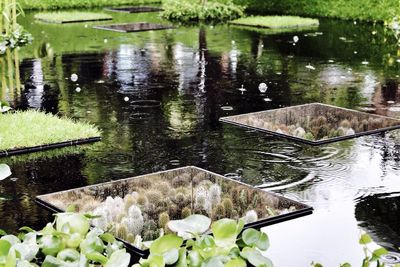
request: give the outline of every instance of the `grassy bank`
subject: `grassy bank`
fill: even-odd
[[[357,19],[371,21],[376,20],[382,21],[392,19],[395,15],[400,16],[400,5],[399,0],[387,0],[383,1],[369,0],[322,0],[284,0],[286,1],[276,0],[261,1],[259,0],[233,0],[237,4],[247,5],[247,12],[258,14],[285,14],[316,17],[326,17],[346,19]]]
[[[80,22],[89,21],[94,21],[111,20],[112,18],[113,17],[109,15],[104,13],[82,12],[74,12],[76,11],[70,12],[65,11],[63,12],[51,12],[41,13],[35,14],[34,18],[37,20],[44,22],[51,23],[55,23],[59,24],[68,23]]]
[[[26,10],[41,9],[54,9],[77,8],[88,8],[109,6],[126,5],[136,5],[154,3],[160,3],[162,0],[21,0],[20,2],[22,7]]]
[[[99,129],[89,124],[81,122],[76,122],[66,118],[61,119],[54,115],[36,111],[26,111],[22,112],[0,114],[0,150],[8,150],[16,148],[21,148],[54,143],[65,141],[74,140],[83,138],[96,137],[100,135]]]
[[[230,22],[230,24],[244,26],[256,27],[261,28],[269,28],[273,29],[284,28],[291,28],[317,26],[319,23],[318,19],[305,18],[294,16],[256,16],[252,17],[241,18]]]

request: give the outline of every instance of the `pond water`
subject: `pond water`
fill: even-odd
[[[309,266],[313,260],[328,266],[336,266],[346,261],[359,266],[364,253],[358,241],[361,230],[368,231],[376,243],[389,249],[396,259],[400,240],[400,131],[371,136],[315,147],[220,123],[219,117],[314,102],[320,102],[400,118],[400,58],[395,39],[381,26],[323,19],[318,28],[294,32],[280,32],[256,31],[224,25],[187,27],[177,25],[176,29],[125,34],[90,28],[103,23],[83,23],[67,25],[53,25],[34,22],[32,12],[20,21],[35,37],[33,44],[20,50],[23,91],[13,104],[20,109],[35,108],[92,122],[102,130],[103,142],[94,145],[2,159],[12,167],[13,177],[0,183],[0,226],[9,232],[25,225],[40,227],[52,216],[33,202],[37,195],[188,165],[194,165],[222,174],[238,174],[243,182],[276,192],[314,207],[313,215],[264,228],[271,238],[271,247],[267,254],[277,266]],[[168,23],[160,20],[157,13],[135,14],[112,13],[115,22],[143,22]],[[266,83],[268,91],[261,94],[258,88],[260,83]],[[78,81],[71,81],[71,74],[77,74]]]

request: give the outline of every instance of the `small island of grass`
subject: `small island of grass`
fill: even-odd
[[[112,16],[109,15],[104,13],[83,12],[71,11],[64,11],[60,12],[49,12],[39,13],[34,16],[35,19],[43,22],[50,23],[62,24],[67,23],[73,23],[82,22],[97,21],[112,20]]]
[[[32,110],[27,111],[19,111],[0,114],[0,152],[22,149],[45,145],[54,144],[67,141],[76,141],[71,144],[78,144],[77,140],[85,140],[94,138],[98,139],[100,132],[95,126],[85,122],[79,122],[66,118],[60,118],[54,115]]]
[[[242,26],[247,26],[261,28],[281,29],[317,26],[319,25],[319,19],[306,18],[295,16],[253,16],[251,17],[240,18],[230,22],[230,24]]]

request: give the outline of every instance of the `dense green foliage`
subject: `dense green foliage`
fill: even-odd
[[[300,27],[306,27],[320,24],[318,23],[320,22],[316,19],[297,17],[299,16],[250,16],[252,17],[240,18],[229,23],[233,24],[238,25],[258,27],[267,28],[279,28]]]
[[[249,265],[256,266],[272,267],[273,265],[271,261],[261,254],[260,250],[265,251],[269,248],[269,241],[268,237],[265,233],[252,229],[247,229],[242,232],[244,222],[240,220],[238,222],[231,219],[221,219],[211,224],[211,219],[201,215],[192,215],[182,220],[169,221],[168,228],[175,233],[165,235],[152,242],[150,246],[150,256],[146,259],[141,259],[139,264],[135,264],[134,267],[143,267],[152,266],[163,267],[167,265],[186,267],[209,266],[244,267]],[[208,231],[210,227],[212,236]],[[184,243],[184,239],[188,240]]]
[[[61,119],[51,114],[31,110],[29,111],[0,114],[0,150],[7,150],[15,148],[29,147],[34,146],[72,140],[99,136],[99,131],[95,126],[82,122],[78,122],[65,118]]]
[[[52,9],[75,8],[88,8],[106,6],[127,5],[131,5],[151,3],[160,3],[160,0],[21,0],[20,3],[24,9]]]
[[[41,21],[52,23],[60,23],[81,22],[86,21],[107,20],[112,19],[112,16],[109,15],[104,13],[84,12],[73,11],[69,12],[68,11],[64,11],[62,12],[51,12],[39,13],[35,14],[34,18]]]
[[[283,1],[279,0],[270,0],[266,1],[252,0],[234,0],[235,3],[245,5],[248,7],[247,11],[259,14],[286,14],[317,17],[329,17],[347,19],[376,20],[387,20],[395,16],[400,14],[400,5],[399,0],[387,0],[383,1],[369,0],[322,0],[287,0]]]
[[[236,5],[229,1],[223,2],[208,2],[204,4],[196,1],[195,2],[186,0],[164,0],[163,5],[164,10],[162,13],[162,17],[172,21],[177,21],[186,23],[193,22],[217,22],[226,21],[238,18],[243,16],[243,6]]]
[[[130,256],[123,247],[122,243],[117,241],[112,235],[97,228],[90,229],[90,216],[69,212],[57,214],[54,223],[49,223],[40,231],[35,231],[28,227],[21,228],[21,233],[17,236],[7,234],[3,231],[0,232],[0,266],[14,266],[35,267],[39,264],[44,267],[81,266],[100,266],[111,267],[127,267],[130,262]]]

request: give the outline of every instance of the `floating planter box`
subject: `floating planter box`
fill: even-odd
[[[393,118],[361,112],[319,103],[308,104],[277,109],[233,116],[220,118],[220,121],[227,123],[260,131],[313,145],[319,145],[352,138],[364,135],[372,134],[400,128],[400,120]]]
[[[135,13],[152,12],[158,12],[163,11],[163,9],[155,7],[141,6],[134,6],[132,7],[117,7],[105,8],[105,10],[117,12],[131,13]]]
[[[105,25],[95,26],[92,28],[107,30],[119,32],[127,32],[125,33],[132,32],[146,31],[157,30],[171,29],[175,27],[167,25],[143,22],[138,22],[140,23],[135,23],[115,24]]]
[[[92,221],[94,225],[106,230],[111,230],[119,238],[124,241],[129,249],[134,253],[140,256],[146,255],[146,247],[144,242],[156,239],[163,232],[168,231],[165,226],[169,220],[185,218],[191,214],[204,214],[215,220],[226,217],[237,219],[244,217],[246,223],[245,227],[253,227],[258,228],[307,215],[312,213],[312,208],[303,204],[247,185],[214,173],[195,167],[185,167],[121,180],[38,196],[36,200],[40,204],[53,211],[63,211],[70,205],[75,205],[78,211],[102,216]]]

